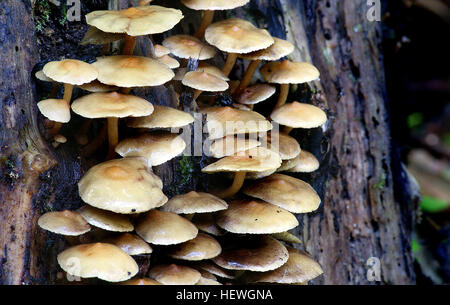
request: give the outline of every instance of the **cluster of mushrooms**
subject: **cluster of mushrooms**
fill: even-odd
[[[70,121],[71,111],[89,120],[105,118],[109,151],[105,161],[90,168],[78,183],[80,197],[87,204],[75,211],[53,211],[43,214],[38,221],[40,227],[53,233],[65,235],[70,247],[58,255],[57,259],[60,266],[68,275],[81,278],[93,278],[126,284],[165,284],[170,285],[254,283],[304,284],[323,273],[320,265],[307,254],[292,247],[301,241],[288,231],[299,225],[294,213],[307,213],[317,209],[321,201],[314,189],[306,182],[280,172],[310,172],[319,168],[319,162],[312,154],[301,149],[299,143],[288,133],[294,128],[317,128],[327,121],[326,113],[316,106],[297,102],[286,103],[290,85],[313,81],[319,77],[319,71],[307,62],[278,61],[294,51],[294,46],[287,41],[273,37],[267,32],[242,19],[233,18],[213,23],[214,10],[232,9],[247,4],[250,0],[180,0],[189,9],[203,11],[203,18],[195,36],[179,35],[168,37],[161,44],[154,44],[154,58],[133,55],[137,36],[163,33],[173,28],[183,17],[181,10],[146,4],[152,1],[141,1],[140,6],[118,11],[96,11],[85,15],[90,28],[83,41],[87,43],[104,45],[107,51],[111,42],[124,40],[121,55],[101,56],[92,64],[72,59],[50,62],[36,75],[40,80],[64,84],[64,98],[39,101],[38,107],[42,115],[53,122],[50,130],[56,143],[65,143],[64,137],[58,133],[62,124]],[[227,172],[234,176],[232,184],[212,193],[191,191],[168,199],[163,192],[163,181],[152,172],[152,166],[160,165],[183,153],[186,145],[182,138],[168,129],[186,126],[194,122],[193,114],[169,107],[155,105],[144,99],[130,94],[131,88],[164,85],[170,81],[193,89],[194,101],[206,118],[210,154],[219,160],[201,169],[206,173]],[[269,84],[280,84],[279,98],[269,119],[253,111],[253,105],[269,98],[276,92],[276,86],[264,83],[250,85],[261,61],[268,61],[258,71]],[[210,96],[201,93],[227,91],[233,96],[233,107],[212,105]],[[137,259],[149,257],[154,247],[164,259],[151,266],[148,273],[140,274]],[[238,57],[249,62],[242,81],[228,79]],[[135,128],[137,136],[120,140],[118,122],[124,117],[128,128]],[[221,69],[204,62],[216,56],[217,50],[227,53],[227,60]],[[71,102],[74,85],[90,93]],[[201,61],[196,69],[190,72],[185,62],[193,58]],[[281,131],[274,131],[275,123],[284,126]]]

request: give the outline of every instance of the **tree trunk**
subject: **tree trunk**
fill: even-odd
[[[286,0],[252,0],[249,6],[231,11],[232,15],[248,19],[261,27],[267,26],[272,35],[290,40],[297,46],[290,59],[311,62],[321,71],[321,80],[312,84],[312,103],[328,110],[329,120],[325,127],[306,131],[295,130],[292,134],[297,138],[303,148],[314,153],[321,163],[321,168],[313,174],[297,176],[311,183],[321,196],[323,203],[318,211],[299,217],[301,224],[297,231],[304,241],[304,248],[316,258],[323,267],[324,275],[313,282],[329,284],[368,284],[366,261],[373,256],[381,261],[381,283],[398,284],[414,283],[413,262],[410,245],[415,203],[407,177],[391,145],[381,45],[380,22],[368,22],[366,1]],[[40,132],[32,76],[33,65],[40,61],[37,54],[30,0],[7,0],[0,2],[0,41],[2,45],[0,99],[1,180],[0,233],[0,284],[56,283],[57,269],[56,256],[65,246],[64,239],[45,232],[37,227],[37,217],[48,209],[59,210],[81,206],[76,184],[88,166],[74,145],[68,144],[56,151],[48,147]],[[175,193],[172,186],[180,183],[179,158],[155,169],[164,181],[166,195]],[[156,100],[156,104],[174,104],[168,91],[164,87],[148,90],[140,90],[134,93]],[[183,7],[184,18],[180,27],[191,32],[199,25],[199,14]],[[290,99],[305,98],[300,92],[305,86],[298,86],[298,90],[290,93]],[[137,49],[146,53],[145,37]],[[232,74],[239,75],[242,71],[242,61]],[[198,182],[190,181],[186,186],[197,187]],[[216,20],[223,18],[226,13],[217,13]]]

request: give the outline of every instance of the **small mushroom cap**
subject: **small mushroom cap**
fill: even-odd
[[[186,6],[191,9],[196,10],[229,10],[246,5],[250,0],[182,0],[181,2]]]
[[[263,143],[267,143],[267,148],[279,153],[282,160],[286,160],[294,158],[300,154],[301,150],[300,146],[296,139],[290,136],[283,133],[272,133],[272,132],[263,139]]]
[[[58,82],[70,84],[75,85],[81,85],[85,83],[88,83],[94,80],[98,77],[98,72],[96,68],[92,65],[79,60],[69,59],[58,61],[53,61],[48,63],[43,67],[43,71],[46,76]]]
[[[151,115],[143,117],[130,119],[126,122],[128,127],[137,128],[173,128],[182,127],[190,124],[195,121],[191,114],[170,107],[154,105],[154,111]]]
[[[62,143],[62,144],[67,142],[67,138],[64,136],[60,134],[56,134],[54,137],[54,141],[58,143]]]
[[[169,245],[183,243],[196,237],[198,233],[198,229],[190,221],[183,217],[173,213],[156,210],[151,210],[141,219],[138,222],[136,226],[136,233],[149,243],[159,245]]]
[[[93,243],[74,246],[60,253],[57,257],[58,262],[62,269],[73,276],[78,276],[82,278],[91,278],[96,277],[103,280],[111,282],[118,282],[127,280],[137,274],[139,268],[137,264],[130,255],[115,245],[104,243]]]
[[[102,83],[97,80],[94,80],[94,81],[81,85],[78,87],[84,90],[92,93],[105,92],[109,92],[118,90],[119,88],[115,86],[107,85]]]
[[[82,179],[78,183],[80,197],[85,202],[92,206],[102,209],[124,214],[137,213],[141,213],[162,205],[167,202],[167,198],[160,189],[161,181],[156,175],[149,173],[146,161],[142,158],[123,158],[107,161],[99,164],[89,169]]]
[[[83,218],[80,214],[71,211],[65,210],[66,211],[55,212],[48,212],[39,217],[38,224],[42,229],[58,234],[72,236],[77,236],[86,233],[91,230],[90,226]]]
[[[236,200],[229,203],[229,209],[219,212],[217,216],[217,224],[224,229],[232,233],[251,234],[267,234],[283,232],[291,229],[297,226],[298,222],[295,216],[291,213],[282,208],[260,200]]]
[[[234,271],[225,269],[217,265],[211,261],[207,260],[208,261],[204,261],[196,262],[193,266],[197,269],[206,271],[212,274],[221,278],[234,279],[236,276]]]
[[[174,35],[165,39],[162,44],[171,51],[172,54],[180,58],[186,58],[184,59],[192,58],[200,60],[206,60],[211,58],[215,56],[216,50],[212,47],[204,43],[197,38],[193,36],[187,35]]]
[[[138,236],[134,234],[128,233],[123,233],[119,235],[111,238],[106,241],[107,242],[116,245],[130,255],[137,255],[150,254],[153,250],[151,246]]]
[[[282,125],[288,126],[294,128],[315,128],[320,126],[327,121],[327,117],[325,112],[318,107],[310,104],[295,102],[291,103],[285,104],[273,111],[271,118],[276,122]]]
[[[150,269],[149,276],[159,282],[165,285],[194,285],[200,280],[201,276],[200,272],[190,267],[173,264],[168,265],[158,265]]]
[[[245,179],[252,180],[260,179],[271,175],[277,171],[277,169],[273,169],[269,170],[260,172],[248,172],[246,175]]]
[[[91,44],[98,45],[107,44],[123,39],[123,35],[122,34],[114,33],[110,33],[102,31],[95,27],[92,26],[88,28],[88,29],[80,43],[80,45],[84,45]]]
[[[305,213],[313,211],[319,207],[321,200],[316,192],[308,183],[296,178],[281,174],[275,174],[262,179],[244,188],[243,193],[249,196],[257,198],[281,207],[292,213]]]
[[[158,44],[155,44],[154,47],[155,56],[158,57],[162,57],[162,56],[170,54],[170,49],[167,48],[162,45]]]
[[[57,122],[65,123],[69,122],[71,118],[70,109],[70,104],[66,100],[60,99],[47,99],[39,102],[37,104],[39,110],[42,115],[51,120]]]
[[[89,94],[77,99],[73,102],[71,107],[74,112],[81,116],[88,118],[98,118],[117,117],[121,118],[130,116],[135,117],[147,116],[153,113],[154,109],[153,105],[145,99],[136,96],[118,93],[116,92],[112,92],[108,93],[95,93]]]
[[[221,253],[222,249],[219,243],[212,237],[203,233],[199,233],[195,238],[184,243],[173,246],[168,250],[168,255],[173,258],[178,259],[192,261],[196,261],[214,258]]]
[[[276,92],[276,88],[273,86],[266,84],[258,84],[251,86],[244,89],[242,93],[238,96],[237,101],[239,103],[248,105],[255,104],[256,104],[265,100],[269,98]]]
[[[181,154],[184,150],[186,145],[181,136],[167,132],[154,132],[152,133],[146,133],[132,138],[128,138],[122,141],[116,146],[115,151],[123,157],[142,157],[146,159],[150,166],[155,166],[160,165],[168,161]]]
[[[274,43],[268,48],[253,52],[245,54],[240,55],[240,57],[245,59],[252,60],[256,60],[275,61],[279,59],[288,55],[294,51],[294,45],[288,41],[274,37]]]
[[[195,71],[198,72],[205,72],[209,74],[219,78],[220,79],[228,82],[229,78],[218,68],[214,66],[201,62]],[[183,79],[187,72],[187,68],[179,68],[173,80],[177,80],[181,81]]]
[[[248,270],[262,272],[277,269],[287,262],[289,257],[287,248],[279,241],[267,235],[260,236],[244,236],[234,237],[231,242],[225,243],[222,253],[213,259],[216,264],[226,269],[237,270]]]
[[[257,112],[251,111],[241,110],[226,106],[227,107],[207,107],[200,112],[207,114],[206,122],[207,128],[209,135],[209,139],[214,139],[221,138],[228,135],[251,133],[265,132],[272,129],[272,124],[263,116]]]
[[[180,63],[175,59],[171,57],[168,55],[164,55],[162,56],[157,58],[157,60],[169,67],[171,69],[175,69],[179,67],[180,67]]]
[[[42,81],[49,82],[55,82],[54,80],[48,77],[44,74],[43,70],[40,70],[36,72],[35,75],[36,78]]]
[[[227,90],[229,86],[227,82],[213,75],[206,72],[192,71],[187,73],[186,73],[182,80],[182,84],[184,85],[198,90],[210,92],[219,92]]]
[[[281,164],[281,159],[279,154],[262,147],[257,147],[246,151],[238,153],[232,156],[227,156],[203,168],[202,172],[210,173],[219,172],[238,172],[242,171],[249,172],[262,172],[277,169]]]
[[[251,111],[251,110],[248,106],[241,104],[237,103],[233,103],[232,106],[237,109],[247,111]]]
[[[286,171],[298,165],[300,161],[300,157],[301,151],[300,154],[294,158],[285,160],[282,161],[282,165],[275,171],[279,172]]]
[[[170,81],[174,76],[174,72],[166,65],[155,59],[139,56],[118,55],[112,56],[99,57],[92,65],[98,69],[98,80],[105,84],[128,88],[133,87],[158,86]]]
[[[215,221],[213,214],[209,213],[200,213],[194,215],[191,221],[195,224],[198,229],[202,231],[210,234],[216,236],[221,236],[225,233],[224,232],[220,227],[218,227]]]
[[[316,67],[306,62],[294,62],[287,60],[280,62],[271,62],[267,63],[260,68],[260,72],[263,77],[266,81],[271,83],[288,84],[298,84],[307,82],[315,80],[319,78],[320,74]]]
[[[323,271],[319,264],[307,254],[291,247],[287,247],[289,254],[289,259],[284,265],[277,269],[262,273],[252,273],[249,277],[250,282],[262,282],[286,284],[301,283],[306,282],[315,278],[323,273]]]
[[[202,276],[200,279],[195,285],[222,285],[221,283],[216,280],[212,279],[206,278]]]
[[[274,40],[268,32],[267,30],[257,28],[251,23],[245,20],[236,18],[231,18],[214,23],[208,26],[205,32],[205,40],[210,44],[225,52],[242,54],[267,48],[273,44]]]
[[[135,278],[121,283],[119,284],[124,285],[162,285],[162,284],[152,279],[148,278]]]
[[[184,17],[181,11],[176,9],[163,7],[155,5],[149,6],[133,7],[123,10],[103,10],[91,12],[86,15],[86,23],[105,32],[114,33],[125,33],[131,36],[137,36],[161,33],[172,29]]]
[[[211,154],[214,158],[221,158],[227,156],[231,156],[237,153],[242,152],[259,146],[262,144],[258,140],[250,138],[249,139],[240,137],[231,136],[227,136],[216,140],[209,146],[209,150]]]
[[[131,222],[126,216],[108,211],[95,208],[88,205],[86,205],[77,210],[81,216],[90,224],[94,226],[108,231],[121,232],[129,232],[134,230],[134,227]]]
[[[312,172],[318,169],[320,165],[319,162],[315,156],[309,152],[304,150],[302,150],[298,157],[295,157],[298,159],[298,163],[293,167],[286,171],[291,172]]]
[[[161,209],[164,211],[180,214],[205,213],[213,212],[226,209],[228,205],[225,201],[213,195],[208,193],[191,191],[185,194],[173,196]]]

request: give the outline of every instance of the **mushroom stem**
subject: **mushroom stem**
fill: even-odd
[[[240,190],[243,185],[245,180],[246,172],[236,172],[234,178],[232,185],[228,188],[224,190],[217,193],[215,195],[221,198],[226,198],[230,197],[234,195]]]
[[[238,55],[237,53],[229,53],[227,57],[226,61],[222,69],[222,71],[224,74],[224,75],[228,77],[234,66]]]
[[[293,129],[292,127],[284,126],[282,132],[286,134],[287,136]]]
[[[132,55],[136,44],[136,38],[135,36],[131,36],[127,34],[125,34],[125,43],[122,52],[123,55]]]
[[[73,85],[65,83],[64,86],[64,94],[63,99],[68,103],[70,104],[73,91]]]
[[[194,36],[199,39],[202,39],[205,33],[206,28],[212,23],[214,16],[214,11],[212,10],[206,10],[203,12],[203,16],[201,22],[201,23]]]
[[[108,117],[107,119],[108,133],[108,140],[109,148],[108,152],[107,157],[108,160],[114,158],[115,152],[115,147],[117,146],[118,142],[118,120],[120,120],[116,117]]]
[[[193,100],[195,101],[201,94],[203,91],[199,90],[195,89],[197,90],[194,90]]]
[[[274,110],[280,107],[285,104],[289,93],[289,84],[281,84],[280,87],[280,94],[277,103],[274,108]]]
[[[247,68],[247,69],[239,85],[237,90],[235,91],[235,95],[239,94],[240,93],[246,88],[247,88],[251,81],[253,76],[259,65],[261,61],[262,60],[254,60],[252,61],[251,61]]]

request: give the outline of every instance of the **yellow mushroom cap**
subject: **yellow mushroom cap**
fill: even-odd
[[[327,121],[327,117],[325,112],[318,107],[310,104],[295,102],[285,104],[273,111],[271,115],[272,120],[282,125],[288,126],[294,128],[315,128],[320,126]]]
[[[204,271],[206,271],[212,274],[221,278],[234,279],[236,276],[234,271],[223,268],[212,262],[208,260],[204,261],[195,262],[193,265],[194,268]]]
[[[279,153],[282,160],[286,160],[294,158],[300,154],[301,150],[300,146],[296,139],[286,134],[282,133],[274,133],[270,132],[262,141],[263,143],[267,143],[267,148]]]
[[[58,143],[62,143],[62,144],[67,142],[67,138],[63,135],[59,134],[56,134],[54,137],[54,141]]]
[[[167,48],[162,45],[158,44],[155,44],[154,47],[155,56],[158,57],[162,57],[162,56],[170,54],[170,49]]]
[[[95,93],[89,94],[77,99],[73,102],[71,107],[73,111],[81,116],[88,118],[96,118],[117,117],[121,118],[130,116],[134,117],[138,117],[150,115],[155,110],[151,103],[144,99],[136,96],[118,93],[116,92],[111,92],[109,93]]]
[[[91,230],[90,226],[83,218],[80,214],[70,211],[67,210],[58,212],[56,211],[52,212],[48,212],[39,217],[38,224],[42,229],[58,234],[72,236],[77,236],[86,233]]]
[[[281,164],[281,159],[279,154],[262,147],[257,147],[246,151],[238,153],[232,156],[227,156],[203,168],[202,172],[210,173],[219,172],[238,172],[242,171],[249,172],[260,172],[277,169]]]
[[[289,257],[287,248],[279,241],[267,235],[260,236],[241,236],[233,238],[231,241],[225,243],[222,253],[213,259],[215,263],[225,269],[238,270],[248,270],[262,272],[277,269],[287,262]]]
[[[162,285],[162,284],[152,279],[148,278],[134,278],[136,279],[131,279],[127,281],[120,283],[122,285]]]
[[[99,164],[89,169],[82,179],[78,183],[80,197],[85,202],[92,206],[102,209],[124,214],[137,213],[141,213],[162,205],[167,201],[167,197],[161,192],[161,180],[155,175],[148,172],[147,164],[143,158],[123,158],[107,161]]]
[[[94,80],[94,81],[81,85],[78,87],[89,92],[95,93],[102,92],[109,92],[118,90],[119,88],[115,86],[107,85],[102,83],[97,80]]]
[[[94,226],[108,231],[121,232],[129,232],[134,230],[134,227],[131,222],[126,216],[108,211],[99,209],[86,205],[77,210],[79,214],[90,224]]]
[[[155,166],[160,165],[168,161],[181,154],[184,150],[186,145],[181,136],[167,132],[154,132],[152,133],[145,133],[132,138],[128,138],[122,141],[116,146],[115,151],[123,157],[142,157],[146,159],[150,166]]]
[[[108,239],[107,238],[106,242],[116,245],[130,255],[137,255],[150,254],[153,250],[151,246],[138,236],[134,234],[128,233],[123,233],[119,235]]]
[[[184,16],[180,10],[153,5],[149,6],[133,7],[127,9],[115,11],[116,10],[110,10],[96,11],[86,14],[86,23],[105,32],[114,33],[125,33],[131,36],[137,36],[161,33],[172,29]]]
[[[267,84],[258,84],[251,86],[244,89],[242,93],[238,96],[237,101],[238,102],[242,104],[250,105],[252,104],[256,104],[265,100],[271,97],[276,91],[275,87]]]
[[[221,253],[222,249],[219,243],[212,237],[206,234],[202,233],[198,233],[198,235],[193,239],[183,243],[170,247],[168,251],[168,255],[173,258],[178,259],[192,261],[196,261],[210,259],[215,257]]]
[[[80,45],[94,44],[97,45],[107,44],[123,39],[123,35],[122,34],[114,33],[110,33],[102,31],[97,28],[93,26],[92,26],[88,28],[88,29],[80,43]]]
[[[237,153],[242,152],[259,146],[262,144],[258,140],[250,138],[248,139],[237,136],[226,136],[226,137],[219,139],[214,140],[209,147],[209,151],[214,158],[221,158],[227,156],[231,156]]]
[[[212,213],[198,213],[200,214],[195,214],[192,219],[192,221],[197,228],[202,231],[210,234],[216,236],[220,236],[224,234],[224,231],[219,227],[217,225],[215,221],[214,217]]]
[[[281,166],[275,171],[279,172],[286,171],[298,165],[300,161],[300,157],[301,151],[300,154],[294,158],[285,160],[283,160]]]
[[[216,50],[212,47],[204,43],[197,38],[193,36],[187,35],[174,35],[165,39],[162,44],[171,51],[172,54],[180,58],[192,58],[200,60],[204,60],[209,59],[215,56]]]
[[[253,273],[248,277],[251,282],[256,282],[279,283],[284,284],[303,283],[313,279],[322,274],[323,271],[319,264],[307,254],[291,247],[287,247],[289,254],[289,259],[284,265],[277,269],[271,271],[260,273]]]
[[[98,77],[98,72],[96,68],[92,65],[79,60],[69,59],[58,61],[53,61],[48,63],[43,67],[43,71],[46,76],[58,82],[70,84],[75,85],[81,85],[85,83],[88,83],[94,80]]]
[[[265,132],[272,129],[272,124],[263,116],[257,112],[235,109],[236,108],[226,107],[209,107],[204,109],[200,112],[207,114],[206,121],[207,121],[206,125],[210,139],[214,139],[221,138],[228,135],[251,133]]]
[[[180,65],[180,64],[177,60],[173,58],[168,55],[164,55],[156,59],[167,66],[171,69],[175,69],[179,67]]]
[[[44,74],[43,70],[40,70],[36,72],[35,75],[36,78],[42,81],[49,82],[55,82],[54,80],[48,77]]]
[[[105,84],[128,88],[133,87],[158,86],[170,81],[174,76],[174,72],[166,65],[155,59],[139,56],[118,55],[112,56],[99,57],[92,65],[98,69],[98,80]]]
[[[220,79],[228,82],[229,78],[218,68],[214,66],[200,62],[196,70],[194,71],[199,72],[205,72],[209,74],[219,78]],[[177,80],[181,81],[183,79],[187,72],[187,68],[179,68],[173,80]]]
[[[298,84],[307,82],[315,80],[319,78],[320,74],[316,67],[306,62],[294,62],[287,60],[280,62],[270,62],[261,67],[260,72],[263,77],[266,81],[271,83],[288,84]]]
[[[139,268],[136,262],[124,251],[115,245],[104,243],[94,243],[90,244],[84,244],[72,247],[60,253],[57,257],[58,262],[62,269],[73,276],[78,276],[82,278],[91,278],[96,277],[103,280],[111,282],[118,282],[127,280],[137,274]]]
[[[264,178],[244,188],[243,193],[249,196],[257,198],[281,207],[292,213],[307,213],[315,210],[319,207],[321,200],[316,192],[308,183],[296,178],[281,174],[275,174]]]
[[[41,101],[37,103],[38,108],[41,114],[51,120],[57,122],[65,123],[69,122],[71,118],[70,109],[70,104],[66,100],[60,99],[47,99]]]
[[[260,179],[265,177],[269,176],[277,171],[277,169],[273,169],[269,170],[260,172],[248,172],[246,175],[245,179],[252,180]]]
[[[163,211],[172,212],[178,214],[207,213],[226,209],[228,205],[225,201],[213,195],[208,193],[191,191],[191,192],[181,195],[177,195],[173,197],[161,208]]]
[[[242,54],[267,48],[273,44],[274,40],[268,32],[267,30],[257,28],[251,23],[245,20],[235,18],[231,18],[214,23],[208,26],[205,32],[205,40],[212,45],[225,52]]]
[[[151,115],[143,117],[130,119],[126,122],[128,127],[137,128],[173,128],[182,127],[188,125],[195,121],[192,115],[186,112],[181,111],[170,107],[154,105],[154,111]]]
[[[160,245],[169,245],[183,243],[196,237],[198,233],[198,229],[190,221],[185,218],[173,213],[156,210],[151,210],[141,219],[138,222],[136,226],[136,233],[149,243]]]
[[[222,285],[221,283],[216,280],[212,279],[206,278],[202,276],[200,279],[195,285]]]
[[[201,276],[200,272],[190,267],[173,264],[168,265],[158,265],[150,269],[149,276],[159,282],[165,285],[194,285],[200,280]]]
[[[253,234],[266,234],[283,232],[291,229],[297,226],[298,222],[295,216],[291,213],[282,208],[260,200],[236,200],[229,203],[229,209],[219,212],[217,218],[217,224],[224,229],[232,233]]]
[[[245,54],[240,55],[239,57],[250,60],[256,60],[275,61],[279,59],[288,55],[294,51],[294,45],[288,41],[274,37],[274,43],[268,48],[253,52]]]
[[[182,80],[182,84],[184,85],[198,90],[210,92],[218,92],[227,90],[229,86],[227,82],[213,75],[206,72],[192,71],[185,74]]]
[[[295,158],[298,159],[298,162],[293,161],[297,164],[291,168],[286,171],[290,172],[312,172],[318,169],[320,165],[319,162],[315,156],[309,152],[304,150],[302,150],[299,155],[299,156]]]
[[[250,0],[182,0],[181,2],[186,6],[191,9],[196,10],[228,10],[243,6],[247,4]]]

